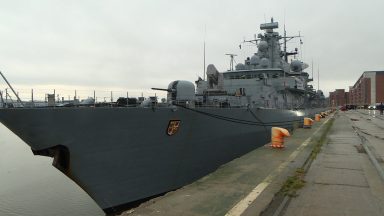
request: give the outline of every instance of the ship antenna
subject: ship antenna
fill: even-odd
[[[203,64],[204,64],[203,67],[204,67],[203,72],[203,79],[205,82],[206,78],[206,26],[205,24],[204,35],[204,41],[203,50],[204,48],[203,53],[203,59],[204,57]]]
[[[284,23],[284,53],[285,61],[288,62],[287,47],[287,39],[286,32],[285,21]]]
[[[303,58],[302,55],[303,57],[302,53],[303,53],[302,49],[302,45],[303,43],[301,37],[301,33],[299,30],[299,38],[300,42],[299,40],[300,44],[299,43],[300,47],[299,45],[300,49],[300,60],[304,59]]]
[[[312,76],[312,81],[313,79],[313,60],[312,58],[311,64],[311,68]]]
[[[319,81],[319,64],[318,66],[318,72],[317,70],[318,74],[318,90],[320,90]]]

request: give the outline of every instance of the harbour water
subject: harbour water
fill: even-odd
[[[103,211],[99,208],[93,200],[79,187],[51,165],[53,159],[48,157],[34,156],[29,147],[20,139],[0,123],[0,216],[13,216],[18,215],[27,216],[66,216],[70,215],[89,216],[93,216],[104,215]]]

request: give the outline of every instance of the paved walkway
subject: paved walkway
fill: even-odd
[[[177,190],[170,192],[163,196],[147,201],[136,208],[122,213],[122,215],[137,216],[163,215],[170,216],[206,216],[241,215],[244,210],[254,201],[254,205],[249,208],[253,215],[258,215],[270,202],[274,196],[280,189],[283,182],[290,175],[295,171],[297,167],[301,167],[304,162],[308,157],[312,150],[316,137],[320,135],[324,129],[320,126],[325,122],[316,123],[311,129],[297,129],[286,141],[286,148],[282,149],[271,149],[269,146],[261,147],[220,167],[219,169],[191,184]],[[237,210],[232,213],[232,209],[245,200],[244,209]],[[250,201],[246,198],[255,191],[258,196]],[[263,186],[261,190],[254,190],[261,188],[258,186]]]
[[[357,110],[355,111],[349,111],[345,113],[349,118],[354,120],[352,123],[353,125],[367,141],[367,143],[370,147],[375,155],[377,160],[381,163],[383,170],[384,168],[384,116],[379,114],[379,112],[375,110]]]
[[[341,113],[336,116],[334,124],[330,132],[328,142],[323,146],[322,150],[313,163],[306,176],[306,186],[299,191],[299,196],[292,199],[284,213],[285,216],[316,215],[322,215],[333,216],[346,215],[350,216],[359,215],[384,215],[384,183],[379,177],[376,171],[365,153],[361,149],[361,140],[354,131],[352,127],[354,120],[347,114]]]

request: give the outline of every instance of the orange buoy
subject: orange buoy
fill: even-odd
[[[286,136],[290,136],[290,134],[288,130],[283,128],[277,127],[272,127],[271,130],[271,147],[276,148],[284,148],[284,137]]]
[[[311,128],[312,125],[314,121],[313,119],[306,117],[305,116],[304,121],[303,128]]]
[[[315,121],[320,121],[321,117],[321,115],[320,114],[316,114],[315,117]]]

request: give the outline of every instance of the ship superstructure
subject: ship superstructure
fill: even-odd
[[[273,18],[270,23],[261,24],[260,29],[266,32],[263,34],[258,34],[258,38],[248,42],[256,42],[257,46],[257,52],[253,56],[249,57],[242,63],[237,64],[234,70],[232,66],[230,70],[220,73],[213,64],[207,66],[207,80],[200,79],[196,82],[197,90],[196,101],[200,104],[220,104],[226,106],[243,106],[286,109],[298,109],[306,107],[316,107],[323,106],[324,96],[321,90],[317,92],[307,83],[313,80],[309,78],[309,73],[303,71],[309,66],[299,60],[295,59],[288,63],[288,55],[297,55],[297,49],[293,52],[287,52],[286,44],[287,40],[294,37],[282,36],[273,30],[278,28],[278,22],[273,22]],[[280,47],[284,44],[284,50]],[[279,43],[282,39],[283,43]]]

